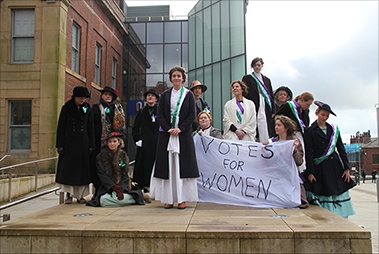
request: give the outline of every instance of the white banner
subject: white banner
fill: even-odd
[[[250,141],[228,140],[217,139],[209,136],[204,136],[195,135],[194,139],[195,143],[197,160],[200,173],[198,180],[198,194],[200,202],[211,202],[221,204],[226,204],[264,208],[292,208],[300,205],[300,185],[298,171],[292,156],[293,150],[293,141],[277,142],[266,145],[259,143]]]

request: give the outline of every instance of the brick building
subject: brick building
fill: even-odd
[[[56,156],[55,143],[55,137],[57,120],[61,107],[71,96],[73,87],[79,85],[85,86],[92,92],[91,104],[98,102],[101,94],[97,91],[107,85],[118,89],[120,98],[124,103],[128,97],[127,87],[128,81],[125,74],[137,70],[143,73],[147,64],[144,48],[133,46],[133,42],[140,40],[134,33],[129,31],[124,22],[123,0],[0,0],[0,142],[0,158],[5,154],[11,155],[6,161],[5,166],[15,163]],[[144,86],[143,79],[138,81],[139,86]]]

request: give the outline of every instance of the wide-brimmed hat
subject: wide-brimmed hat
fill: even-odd
[[[329,112],[335,116],[337,115],[332,111],[331,107],[327,104],[319,101],[314,101],[314,104],[318,106],[320,108]]]
[[[201,86],[202,92],[203,93],[207,90],[207,86],[201,83],[200,81],[196,80],[192,82],[191,82],[190,86],[190,90],[193,91],[194,88],[200,86]]]
[[[280,86],[282,87],[277,88],[274,93],[274,97],[276,98],[278,93],[280,92],[278,91],[283,91],[287,92],[288,96],[287,97],[287,101],[293,100],[292,99],[293,95],[291,90],[289,90],[291,89],[285,86]]]
[[[148,94],[152,94],[156,96],[155,97],[157,98],[157,101],[159,101],[159,95],[155,89],[150,89],[144,93],[144,97],[146,98]]]
[[[106,86],[100,91],[102,95],[103,94],[106,92],[110,92],[112,94],[113,100],[116,100],[118,95],[118,91],[117,90],[112,88],[113,87]]]
[[[114,137],[120,137],[120,138],[124,136],[120,133],[118,132],[111,132],[111,134],[110,132],[106,138],[106,140]]]
[[[82,86],[76,86],[75,88],[74,86],[73,93],[72,97],[84,97],[89,98],[91,96],[90,93],[86,87]]]

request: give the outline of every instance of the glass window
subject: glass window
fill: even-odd
[[[182,65],[181,65],[187,72],[188,70],[188,44],[182,44]]]
[[[203,8],[203,1],[198,1],[195,7],[195,11],[197,12],[202,10]]]
[[[204,100],[207,102],[211,109],[211,113],[214,114],[212,113],[213,103],[213,99],[212,94],[213,96],[212,89],[213,85],[212,84],[212,70],[211,66],[208,66],[204,68],[204,79],[200,81],[207,86],[208,89],[207,90],[203,95]]]
[[[97,43],[96,43],[95,60],[95,76],[94,83],[100,86],[101,85],[100,82],[101,65],[101,61],[102,47]]]
[[[374,154],[372,155],[373,163],[374,164],[379,164],[379,154]]]
[[[140,40],[143,45],[145,42],[145,23],[130,23],[131,27],[133,28]]]
[[[226,60],[221,63],[221,82],[220,84],[222,96],[222,101],[226,102],[227,101],[231,99],[231,92],[230,83],[232,82],[231,75],[230,60]],[[242,76],[238,78],[239,79],[241,79]]]
[[[9,120],[10,125],[9,126],[9,150],[30,150],[31,140],[31,100],[23,100],[21,101],[9,101],[9,111],[10,109],[9,115],[10,119]]]
[[[189,69],[194,69],[195,67],[195,57],[196,47],[195,43],[196,33],[195,20],[195,16],[190,16],[189,19],[188,23],[189,27],[189,36],[188,40],[189,52],[192,52],[192,54],[189,54],[188,57],[188,65]]]
[[[229,2],[227,1],[221,1],[221,13],[223,14],[221,18],[221,58],[222,60],[230,57],[230,46],[229,19]]]
[[[212,60],[212,50],[211,45],[212,41],[211,26],[212,26],[211,21],[211,8],[208,8],[204,10],[204,23],[203,21],[204,29],[204,41],[203,39],[204,46],[204,65],[210,64]]]
[[[163,23],[158,23],[150,22],[152,23],[147,23],[147,39],[146,43],[163,43]]]
[[[117,70],[117,60],[114,58],[112,58],[112,80],[111,82],[112,88],[116,88],[116,84]]]
[[[203,27],[202,16],[202,12],[198,12],[195,17],[196,23],[195,28],[196,26],[196,31],[195,29],[196,35],[195,34],[196,41],[195,39],[196,47],[196,68],[201,67],[203,64]]]
[[[216,4],[212,5],[212,52],[213,62],[215,62],[220,61],[221,57],[221,39],[220,20],[220,4],[219,2]]]
[[[77,73],[79,73],[80,54],[79,49],[80,51],[80,38],[81,30],[78,24],[74,23],[73,22],[72,31],[72,63],[71,69]]]
[[[244,53],[244,44],[245,40],[244,27],[244,16],[246,15],[240,15],[244,13],[244,1],[234,1],[230,6],[230,15],[234,18],[230,19],[230,27],[231,49],[231,57]]]
[[[211,3],[211,0],[203,0],[203,2],[204,8],[208,7]]]
[[[232,76],[231,80],[235,80],[242,79],[242,77],[246,74],[245,69],[246,66],[245,55],[242,55],[231,59],[231,72]]]
[[[164,29],[165,37],[165,43],[179,43],[181,40],[181,22],[173,21],[175,22],[165,22],[165,31]]]
[[[148,90],[148,88],[152,88],[156,89],[158,93],[160,93],[164,91],[163,89],[164,89],[163,83],[164,79],[163,74],[147,74],[146,77],[146,90]],[[159,90],[161,91],[158,91]]]
[[[151,66],[149,70],[148,68],[147,71],[149,73],[162,73],[163,71],[163,45],[147,45],[146,56],[147,54],[147,59]]]
[[[164,72],[169,72],[172,67],[177,66],[181,66],[181,50],[182,52],[181,45],[179,44],[166,44],[164,48]]]
[[[198,80],[203,83],[204,81],[204,77],[203,68],[198,68],[200,69],[196,69],[196,80]],[[190,80],[189,83],[193,81],[194,80]]]
[[[32,63],[34,60],[34,25],[35,21],[34,14],[34,9],[20,9],[18,10],[12,10],[12,57],[11,59],[12,63]]]
[[[181,21],[182,27],[182,42],[184,43],[188,42],[188,23],[187,21],[183,21],[182,23]]]
[[[222,120],[223,116],[223,112],[224,104],[222,99],[221,101],[221,63],[217,63],[213,65],[212,76],[213,82],[212,80],[212,85],[214,89],[212,89],[212,95],[214,99],[213,104],[213,106],[211,110],[213,119],[213,125],[218,128],[223,129],[223,124]]]

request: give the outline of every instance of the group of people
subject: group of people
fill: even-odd
[[[56,181],[61,187],[61,191],[66,193],[65,204],[72,204],[74,197],[78,203],[96,206],[116,206],[128,204],[142,204],[149,199],[139,190],[131,190],[129,186],[128,166],[129,162],[128,156],[123,149],[126,136],[125,114],[122,106],[117,100],[118,94],[117,90],[107,86],[102,89],[100,101],[91,107],[86,101],[91,95],[86,87],[78,86],[73,89],[72,97],[63,105],[59,116],[56,139],[56,145],[59,156],[56,177]],[[89,195],[89,183],[94,184],[95,192],[92,199],[88,201],[84,198]]]
[[[264,63],[262,59],[257,57],[251,63],[253,72],[244,76],[241,80],[233,81],[230,85],[233,96],[224,106],[223,131],[212,126],[211,108],[201,96],[208,88],[198,80],[192,81],[188,90],[183,84],[187,81],[185,69],[181,67],[172,67],[168,77],[173,86],[159,95],[153,88],[144,93],[147,105],[138,112],[133,128],[132,135],[137,147],[136,161],[133,174],[133,181],[137,182],[140,188],[135,193],[128,188],[123,179],[124,173],[122,165],[127,165],[121,149],[113,149],[112,143],[117,143],[120,148],[122,143],[117,133],[122,136],[123,128],[114,129],[112,124],[104,127],[106,112],[113,104],[113,100],[107,102],[102,95],[102,101],[93,107],[98,113],[90,114],[91,108],[85,101],[88,94],[84,87],[75,87],[73,98],[63,106],[58,126],[57,145],[60,158],[72,153],[78,156],[78,149],[82,150],[80,156],[91,154],[92,160],[96,162],[98,180],[98,191],[89,204],[105,206],[121,196],[129,202],[140,204],[142,192],[149,192],[151,197],[162,202],[164,208],[171,209],[176,202],[179,209],[186,209],[186,202],[197,201],[197,180],[199,173],[193,139],[193,135],[209,135],[219,139],[244,140],[266,143],[294,140],[293,159],[298,167],[301,186],[300,208],[308,208],[308,202],[319,205],[345,218],[354,213],[348,190],[356,184],[350,177],[350,167],[338,127],[327,122],[330,114],[336,115],[328,104],[315,100],[311,92],[304,92],[292,99],[292,91],[287,87],[283,86],[273,91],[270,79],[261,73]],[[78,140],[78,128],[88,128],[79,134],[91,135],[91,120],[102,125],[94,129],[98,136],[97,143],[106,142],[108,148],[99,150],[102,144],[92,144],[90,138],[82,139],[88,142],[84,147],[73,145],[72,149],[64,147],[64,142],[58,142],[62,135],[59,127],[64,120],[68,129],[73,128],[74,135],[68,135],[73,140]],[[73,194],[81,202],[83,195],[89,191],[83,187],[89,180],[88,175],[82,174],[83,184],[78,192],[71,188],[63,188],[69,195]],[[103,155],[109,159],[113,158],[112,164],[118,173],[111,173],[112,169],[105,167],[101,157]],[[317,120],[310,125],[309,108],[314,103],[317,107],[316,112]],[[65,117],[61,116],[70,107],[75,114]],[[57,174],[57,182],[65,185],[63,174]],[[76,162],[69,161],[67,167],[73,172],[72,168]],[[82,162],[81,167],[90,167],[90,162]],[[103,201],[101,197],[105,194],[109,195]],[[109,118],[108,123],[118,122]],[[74,186],[81,186],[76,182]]]

